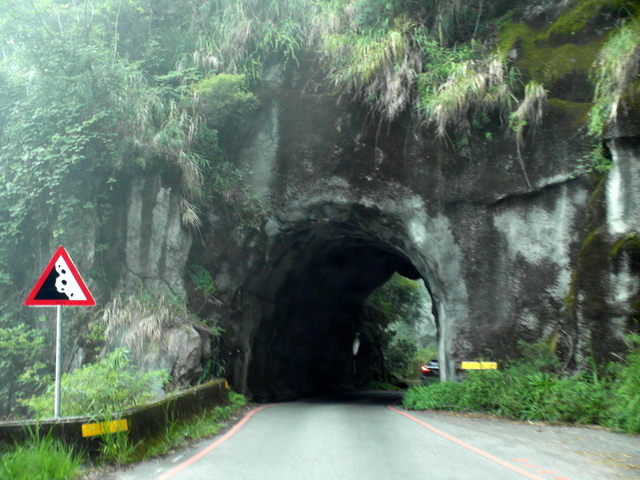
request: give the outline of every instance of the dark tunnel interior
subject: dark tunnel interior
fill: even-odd
[[[353,351],[354,339],[362,327],[364,302],[375,289],[385,283],[394,272],[411,279],[420,279],[420,274],[408,259],[403,256],[357,240],[330,243],[296,252],[274,295],[273,314],[263,319],[253,344],[252,360],[248,374],[248,388],[256,400],[269,401],[299,398],[346,390],[355,386],[362,378],[367,362],[373,362],[381,354],[364,340],[356,357]]]

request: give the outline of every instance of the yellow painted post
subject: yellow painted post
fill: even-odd
[[[88,424],[84,424],[81,426],[82,432],[82,437],[87,437],[101,435],[108,433],[115,433],[121,431],[127,431],[129,428],[127,419],[120,419],[107,422],[94,423]]]
[[[464,361],[460,363],[460,368],[464,370],[478,370],[497,369],[497,362],[476,362]]]

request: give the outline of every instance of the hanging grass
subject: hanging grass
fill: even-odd
[[[628,19],[616,33],[611,36],[602,49],[594,65],[592,77],[595,82],[594,106],[592,110],[589,126],[589,133],[599,137],[607,126],[614,123],[621,109],[627,108],[631,102],[637,101],[640,97],[640,23],[635,19]]]
[[[341,92],[350,94],[368,103],[387,120],[394,120],[410,103],[415,85],[415,75],[421,71],[422,57],[413,37],[416,25],[405,18],[397,18],[391,29],[356,33],[350,32],[327,35],[322,46],[323,57],[328,73],[328,78],[333,88]]]
[[[144,361],[145,349],[151,344],[159,343],[167,329],[174,328],[189,324],[194,320],[187,311],[185,306],[177,299],[170,298],[165,295],[155,297],[145,292],[129,295],[117,294],[104,309],[103,318],[105,326],[105,337],[110,338],[119,338],[137,361]]]

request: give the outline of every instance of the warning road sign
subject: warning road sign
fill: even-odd
[[[30,306],[95,306],[96,303],[66,250],[63,246],[60,246],[55,253],[47,266],[36,283],[33,289],[25,301],[25,305]]]

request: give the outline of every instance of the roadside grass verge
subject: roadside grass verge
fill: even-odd
[[[174,449],[183,447],[194,441],[209,437],[218,434],[225,425],[225,423],[241,410],[247,403],[247,399],[243,395],[230,391],[229,393],[230,405],[211,408],[200,415],[193,417],[189,422],[169,421],[164,431],[158,436],[139,445],[131,455],[130,461],[137,461],[147,458],[164,454]]]
[[[39,437],[38,435],[32,435],[31,439],[25,444],[16,446],[0,456],[0,478],[4,480],[72,480],[78,476],[82,468],[84,456],[75,452],[69,447],[50,436]]]
[[[627,433],[640,434],[640,336],[634,335],[629,338],[631,350],[623,362],[608,366],[604,375],[600,376],[592,372],[568,376],[559,369],[557,360],[551,355],[538,355],[529,360],[512,363],[502,370],[467,372],[461,382],[445,382],[412,387],[405,394],[403,404],[405,408],[417,410],[429,409],[468,412],[482,412],[505,416],[512,419],[580,424],[593,424],[606,426]]]
[[[214,407],[188,421],[171,421],[159,435],[138,443],[132,443],[127,431],[102,435],[102,447],[98,457],[91,460],[86,456],[50,436],[41,436],[36,433],[31,435],[29,441],[0,452],[0,480],[71,480],[84,478],[96,469],[109,469],[164,454],[174,449],[181,448],[194,441],[206,438],[219,433],[227,421],[243,409],[247,402],[245,396],[229,391],[230,405]]]

